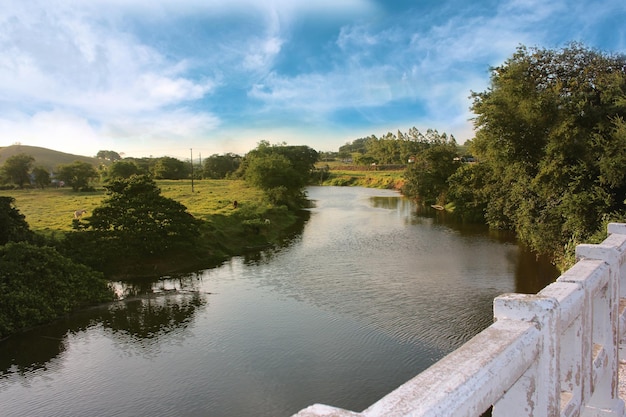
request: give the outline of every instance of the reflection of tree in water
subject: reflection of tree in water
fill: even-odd
[[[206,299],[201,293],[193,293],[174,296],[164,295],[155,295],[132,300],[126,302],[113,305],[101,317],[102,326],[117,332],[125,333],[137,339],[151,339],[168,333],[176,329],[187,327],[192,320],[195,312],[198,308],[206,304]]]
[[[64,341],[65,331],[57,328],[53,328],[43,332],[32,331],[22,334],[10,337],[0,343],[0,380],[6,378],[10,375],[15,374],[24,375],[35,370],[40,369],[46,370],[50,361],[61,354],[66,348]]]
[[[142,348],[160,343],[163,337],[178,330],[177,337],[184,337],[184,333],[179,331],[186,328],[193,320],[196,311],[207,303],[207,295],[196,291],[185,293],[167,293],[155,294],[82,311],[46,326],[42,326],[10,337],[0,343],[0,380],[16,375],[26,376],[35,370],[53,370],[57,359],[65,351],[67,337],[97,326],[112,330],[116,344],[120,349]],[[151,343],[144,343],[147,339]]]
[[[401,203],[408,203],[408,201],[404,200],[400,197],[396,196],[386,197],[388,196],[374,196],[369,198],[372,205],[376,208],[393,209],[397,209]]]
[[[251,250],[243,254],[244,264],[249,265],[267,264],[275,257],[276,253],[300,240],[305,226],[311,216],[310,210],[300,210],[297,214],[297,219],[293,225],[283,231],[278,242],[261,248]]]

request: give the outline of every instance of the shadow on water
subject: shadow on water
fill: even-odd
[[[130,346],[126,341],[131,340],[140,342],[150,340],[157,342],[160,337],[185,327],[193,320],[196,312],[207,303],[207,294],[201,292],[198,285],[202,275],[202,271],[155,278],[146,278],[132,279],[114,283],[115,290],[123,301],[82,311],[45,326],[38,327],[10,337],[0,343],[0,380],[13,374],[24,375],[37,370],[46,370],[50,361],[60,356],[66,349],[67,336],[78,333],[94,326],[100,326],[111,331],[122,345]],[[286,247],[301,238],[302,232],[311,215],[309,211],[303,210],[298,213],[298,220],[287,230],[277,246],[268,249],[249,252],[244,255],[244,263],[251,264],[269,261],[277,250]]]
[[[244,264],[248,265],[252,265],[269,262],[274,257],[276,253],[289,246],[301,239],[303,231],[311,216],[311,212],[308,210],[300,210],[297,214],[297,220],[290,228],[285,229],[277,245],[271,245],[266,248],[262,248],[245,253],[243,257]]]
[[[186,327],[192,322],[197,311],[207,303],[207,295],[197,292],[184,294],[158,294],[117,302],[83,311],[45,326],[38,327],[9,338],[0,343],[0,379],[6,378],[13,374],[24,376],[33,371],[47,369],[49,363],[62,354],[66,349],[67,337],[98,325],[110,331],[119,346],[128,345],[127,340],[133,340],[135,346],[150,340],[157,342],[163,336]]]
[[[481,224],[464,223],[445,211],[436,210],[430,207],[418,206],[415,214],[418,218],[431,219],[434,225],[445,227],[457,233],[461,236],[470,238],[485,237],[501,243],[515,245],[518,249],[515,255],[515,259],[510,259],[515,265],[515,293],[535,294],[554,281],[560,276],[560,271],[547,256],[537,254],[523,244],[519,242],[513,231],[490,229],[487,225]]]
[[[100,400],[105,408],[116,402],[131,407],[142,395],[148,399],[144,406],[171,416],[171,401],[188,415],[257,415],[288,415],[315,401],[360,410],[467,340],[492,321],[490,306],[498,290],[536,293],[559,274],[547,260],[537,263],[535,255],[518,245],[513,234],[488,230],[485,226],[459,223],[440,210],[418,208],[410,201],[397,195],[370,196],[369,192],[327,188],[315,191],[321,207],[302,211],[298,220],[276,246],[245,254],[214,270],[150,279],[116,282],[116,289],[126,300],[80,312],[47,326],[33,329],[0,342],[0,382],[7,382],[6,398],[12,393],[10,385],[42,387],[41,377],[60,380],[65,357],[77,357],[75,345],[89,345],[85,352],[109,351],[111,342],[117,350],[111,357],[103,353],[94,381],[111,368],[112,386],[95,381],[87,399],[77,399],[76,404]],[[149,379],[137,374],[137,388],[127,398],[115,391],[111,398],[100,398],[118,384],[128,365],[157,368]],[[14,389],[25,397],[38,396],[42,403],[56,400],[28,388]],[[173,350],[181,355],[171,369],[162,365]],[[165,387],[158,398],[149,398],[151,383]],[[193,381],[178,392],[174,388],[187,379]],[[449,256],[452,252],[462,257],[454,263]],[[74,375],[69,370],[65,377],[71,381]],[[169,391],[169,403],[162,394]],[[216,296],[204,291],[210,287]],[[136,356],[147,361],[135,362]]]

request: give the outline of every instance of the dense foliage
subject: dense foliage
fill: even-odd
[[[305,198],[303,191],[304,187],[309,183],[311,173],[318,158],[318,152],[307,146],[270,145],[268,142],[264,141],[246,155],[240,168],[240,173],[248,183],[263,190],[272,203],[294,208],[301,207]]]
[[[413,161],[407,168],[404,175],[406,181],[402,190],[405,195],[418,198],[423,203],[444,205],[447,199],[448,187],[448,178],[460,167],[460,160],[457,156],[458,148],[454,137],[448,138],[445,133],[440,135],[435,131],[429,137],[428,141],[419,142],[423,149],[413,157]]]
[[[199,236],[199,222],[189,213],[183,204],[161,195],[161,191],[155,182],[148,176],[136,176],[126,179],[115,179],[105,186],[108,197],[93,212],[82,227],[93,232],[88,238],[96,244],[89,247],[101,253],[106,250],[109,256],[123,254],[128,257],[157,256],[170,251],[181,250],[193,247]]]
[[[122,159],[122,158],[119,153],[111,150],[99,150],[96,156],[98,159],[102,159],[108,161],[117,161]]]
[[[59,254],[54,248],[37,246],[24,242],[11,242],[0,247],[0,310],[0,339],[10,334],[25,328],[48,322],[83,306],[113,300],[115,295],[102,275]]]
[[[481,163],[465,167],[450,179],[453,198],[457,207],[466,210],[484,210],[485,220],[491,227],[514,229],[520,238],[540,253],[558,253],[568,241],[586,239],[598,229],[606,216],[623,217],[626,194],[626,127],[626,57],[604,53],[573,44],[559,50],[520,47],[515,54],[502,65],[492,70],[491,85],[487,91],[472,94],[477,133],[471,147]]]
[[[31,241],[33,238],[33,233],[29,228],[24,215],[20,213],[18,209],[14,206],[15,198],[0,196],[0,246],[10,242]]]
[[[77,160],[70,164],[62,164],[57,167],[56,178],[61,181],[63,181],[75,191],[87,191],[92,189],[91,182],[99,178],[99,174],[91,164]]]
[[[222,179],[227,177],[237,171],[241,163],[241,157],[232,153],[228,153],[222,155],[214,154],[204,160],[203,167],[203,177],[213,179]]]
[[[42,189],[50,185],[51,183],[51,177],[49,171],[43,167],[39,166],[33,168],[32,173],[34,184],[38,187]]]
[[[152,172],[155,178],[160,179],[180,179],[187,178],[190,173],[190,166],[184,162],[172,157],[162,157],[157,159],[153,167]]]
[[[424,133],[420,132],[417,128],[413,127],[409,131],[404,133],[399,130],[396,135],[390,132],[379,138],[374,135],[364,138],[357,139],[350,143],[344,145],[339,148],[339,156],[344,159],[348,158],[352,159],[355,164],[362,165],[369,165],[374,164],[381,165],[405,165],[411,161],[423,151],[432,145],[443,141],[455,141],[452,136],[448,139],[446,133],[440,134],[437,130],[429,129]]]
[[[106,178],[109,180],[121,178],[129,178],[133,175],[140,174],[140,169],[138,165],[133,161],[117,160],[110,165],[107,169],[106,174]]]
[[[30,171],[35,160],[32,156],[25,154],[20,154],[9,157],[5,162],[0,172],[5,182],[11,182],[15,184],[20,188],[24,188],[24,185],[30,184]]]

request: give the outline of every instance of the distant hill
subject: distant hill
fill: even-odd
[[[60,152],[45,148],[32,146],[20,145],[12,145],[5,147],[0,147],[0,166],[3,165],[7,158],[23,153],[32,156],[35,160],[33,166],[41,166],[51,172],[60,164],[68,164],[77,160],[91,164],[96,168],[102,161],[96,158],[77,155]]]

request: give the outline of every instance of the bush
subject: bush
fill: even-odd
[[[12,242],[0,247],[0,319],[0,339],[23,329],[48,322],[84,306],[114,300],[114,293],[101,273],[94,271],[63,256],[51,247],[39,247],[23,242]]]

